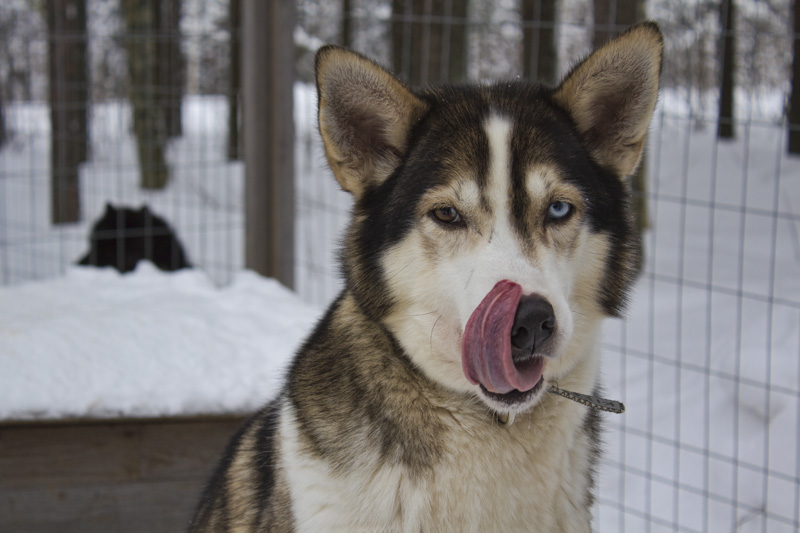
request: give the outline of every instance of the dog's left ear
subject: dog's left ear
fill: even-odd
[[[633,173],[640,160],[650,121],[657,99],[663,51],[663,36],[657,25],[651,21],[635,26],[597,50],[570,72],[555,92],[555,97],[571,114],[584,140],[599,163],[623,177]]]
[[[385,180],[399,164],[406,150],[410,128],[427,112],[427,104],[415,96],[395,77],[373,62],[353,52],[334,46],[327,46],[320,49],[316,57],[316,75],[319,103],[318,107],[320,131],[324,142],[327,159],[339,184],[357,198],[370,186],[378,184]]]

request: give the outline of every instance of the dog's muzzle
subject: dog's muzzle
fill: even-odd
[[[496,284],[476,308],[468,320],[462,342],[462,366],[465,375],[471,383],[478,384],[491,396],[506,403],[517,403],[541,384],[545,363],[557,325],[552,306],[542,297],[535,295],[522,296],[521,285],[508,280],[502,280]]]

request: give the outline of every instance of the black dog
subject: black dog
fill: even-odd
[[[171,271],[191,267],[184,251],[173,230],[163,218],[155,214],[145,205],[137,210],[125,207],[117,208],[107,203],[105,213],[93,226],[90,236],[90,251],[77,263],[81,265],[112,266],[122,273],[132,271],[140,259],[147,259],[154,263],[160,270]]]

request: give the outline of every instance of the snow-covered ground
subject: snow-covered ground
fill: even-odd
[[[174,179],[164,192],[140,191],[126,105],[111,102],[93,108],[92,159],[81,172],[83,223],[57,228],[49,226],[49,163],[46,107],[33,105],[10,106],[8,116],[16,137],[0,154],[0,285],[0,367],[0,418],[59,416],[136,416],[251,409],[275,392],[285,360],[322,307],[338,291],[335,251],[350,201],[327,172],[314,125],[314,89],[296,86],[297,289],[305,305],[269,281],[242,271],[242,164],[225,162],[225,99],[189,97],[184,106],[185,134],[169,147]],[[604,340],[604,373],[609,397],[626,401],[626,415],[607,415],[607,453],[601,472],[596,526],[599,531],[798,531],[800,515],[800,159],[785,156],[781,95],[739,95],[737,140],[717,143],[713,117],[702,113],[715,107],[677,92],[665,92],[652,128],[648,188],[651,228],[646,237],[647,263],[626,321],[609,321]],[[145,264],[131,276],[68,267],[85,249],[89,222],[101,213],[106,201],[136,206],[145,202],[172,223],[199,271],[164,274]]]
[[[215,413],[249,413],[274,396],[280,385],[287,360],[319,316],[318,310],[302,302],[296,295],[275,281],[248,271],[238,272],[228,286],[218,289],[203,272],[195,269],[164,273],[148,262],[140,262],[135,272],[122,275],[112,268],[71,267],[63,277],[4,288],[0,302],[0,398],[0,420],[172,416]]]

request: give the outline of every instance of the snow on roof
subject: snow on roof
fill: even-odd
[[[237,273],[231,286],[216,288],[202,272],[190,269],[165,274],[148,262],[141,262],[133,273],[122,275],[111,268],[71,267],[65,277],[0,289],[0,420],[139,417],[251,412],[278,392],[286,365],[295,350],[321,314],[276,281],[248,271]]]

